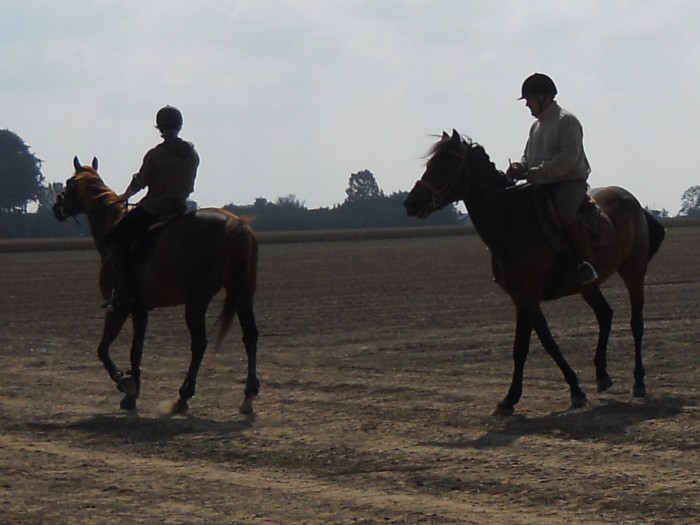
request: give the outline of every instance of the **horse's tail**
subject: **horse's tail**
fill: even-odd
[[[252,303],[257,281],[258,244],[255,236],[245,220],[237,218],[235,223],[228,233],[229,246],[223,274],[223,285],[226,291],[222,309],[217,320],[218,329],[215,341],[215,350],[220,347],[228,331],[239,306],[252,308]]]
[[[658,251],[662,242],[665,237],[665,228],[653,215],[646,210],[644,211],[649,233],[649,253],[648,255],[650,260]]]

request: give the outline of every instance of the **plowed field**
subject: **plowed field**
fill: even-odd
[[[700,227],[672,227],[651,266],[647,282],[645,353],[649,397],[641,401],[631,397],[633,356],[626,291],[617,277],[602,288],[615,313],[608,365],[615,386],[603,394],[596,393],[592,361],[598,329],[591,310],[576,296],[544,305],[551,327],[590,400],[584,409],[568,410],[568,389],[559,371],[535,341],[526,367],[524,395],[513,417],[490,416],[510,383],[515,308],[490,278],[488,252],[476,235],[261,244],[256,310],[260,329],[259,372],[262,384],[253,418],[237,414],[245,375],[245,356],[236,325],[221,350],[206,355],[189,415],[174,417],[162,414],[162,403],[174,400],[188,363],[189,345],[181,308],[153,311],[143,363],[143,383],[137,414],[118,410],[120,397],[95,355],[103,315],[97,288],[98,256],[88,250],[0,253],[0,523],[184,523],[309,524],[441,523],[516,524],[643,523],[696,524],[700,515],[700,323]],[[126,369],[130,333],[127,328],[111,350],[116,362]],[[209,310],[212,323],[218,312],[218,298]]]

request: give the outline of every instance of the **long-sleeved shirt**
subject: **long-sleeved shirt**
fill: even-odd
[[[526,168],[541,167],[541,175],[531,181],[535,184],[544,184],[572,180],[587,180],[591,170],[583,146],[583,129],[581,123],[575,115],[559,106],[556,101],[552,101],[546,109],[542,111],[530,128],[529,135],[521,161]]]
[[[134,175],[130,184],[131,188],[138,190],[148,187],[148,194],[137,204],[152,215],[162,216],[173,212],[180,213],[186,212],[186,199],[194,190],[194,183],[199,163],[199,157],[192,143],[183,140],[179,138],[167,139],[150,150],[145,154],[140,171]]]

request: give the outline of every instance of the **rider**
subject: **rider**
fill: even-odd
[[[156,115],[156,127],[164,140],[145,154],[141,167],[119,199],[124,202],[141,190],[148,186],[147,195],[109,231],[105,240],[106,244],[105,259],[112,267],[115,279],[115,286],[112,297],[106,306],[110,307],[116,305],[127,306],[135,302],[136,296],[129,253],[131,242],[158,220],[183,214],[187,209],[186,200],[193,190],[199,161],[199,156],[193,144],[178,137],[183,123],[182,113],[176,108],[168,105],[160,109]]]
[[[598,278],[595,257],[586,227],[576,213],[587,196],[588,185],[587,180],[591,170],[583,146],[583,128],[577,117],[560,106],[555,99],[557,89],[552,79],[544,74],[536,73],[526,78],[522,85],[520,100],[524,99],[526,106],[537,120],[532,124],[521,161],[510,165],[506,173],[514,179],[524,179],[535,185],[546,185],[551,191],[558,217],[565,233],[579,258],[578,279],[581,284],[590,284]]]

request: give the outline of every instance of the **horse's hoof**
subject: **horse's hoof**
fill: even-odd
[[[510,416],[514,414],[514,407],[507,405],[503,403],[499,403],[494,411],[493,410],[492,416]]]
[[[633,388],[633,397],[638,398],[642,398],[646,397],[646,389],[645,385],[635,385]]]
[[[120,405],[120,409],[125,410],[129,410],[129,411],[137,409],[136,408],[136,399],[127,395],[121,400]]]
[[[585,395],[586,394],[580,393],[582,394],[573,395],[571,398],[571,404],[570,408],[572,409],[576,409],[585,407],[587,403],[587,399]]]
[[[139,394],[139,388],[136,383],[133,377],[126,375],[124,375],[117,380],[117,386],[118,390],[124,393],[128,396],[133,398],[137,398]]]
[[[613,384],[612,380],[607,374],[606,376],[596,379],[597,388],[597,392],[601,393],[609,389]]]
[[[253,406],[253,402],[255,394],[246,396],[239,409],[239,413],[244,414],[252,414],[254,411]]]
[[[189,409],[189,406],[186,400],[178,399],[173,405],[171,409],[171,414],[176,415],[182,415],[187,413]]]

